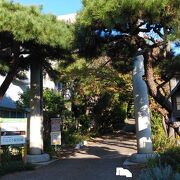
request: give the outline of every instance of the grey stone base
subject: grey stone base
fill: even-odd
[[[145,163],[149,160],[147,159],[153,159],[158,156],[158,155],[154,153],[146,154],[142,154],[134,153],[136,154],[132,154],[130,158],[129,157],[130,162],[135,163],[141,163],[139,164]]]
[[[36,163],[46,162],[50,160],[50,158],[48,154],[41,154],[39,155],[27,155],[26,157],[26,161],[29,163],[33,163],[31,164]]]
[[[131,162],[130,158],[128,158],[123,162],[123,166],[134,166],[140,163]]]
[[[131,166],[139,164],[143,164],[147,162],[149,158],[150,159],[153,159],[157,157],[159,155],[154,153],[148,154],[140,154],[134,153],[136,154],[132,154],[129,158],[124,161],[123,165],[126,166]]]

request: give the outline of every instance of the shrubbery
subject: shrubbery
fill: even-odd
[[[143,170],[143,171],[140,176],[139,179],[146,180],[156,179],[163,180],[168,180],[170,179],[175,180],[179,180],[180,178],[180,147],[177,146],[174,141],[166,137],[162,125],[162,121],[160,116],[157,112],[153,112],[152,114],[151,123],[152,123],[153,145],[155,151],[158,151],[158,156],[154,159],[150,159],[147,164],[147,169]]]
[[[34,166],[33,165],[28,163],[26,165],[23,161],[22,156],[22,147],[20,146],[16,146],[10,145],[12,146],[2,146],[1,149],[0,153],[1,157],[0,172],[0,176],[5,174],[14,172],[18,171],[29,170],[33,170],[34,168]]]
[[[175,145],[175,141],[174,141],[167,137],[162,126],[162,120],[160,114],[154,111],[153,110],[152,115],[151,121],[152,135],[153,147],[154,151],[163,151],[171,147],[174,147]]]
[[[161,166],[164,167],[165,165],[169,165],[171,166],[173,171],[178,172],[180,173],[180,147],[172,147],[163,152],[159,153],[159,156],[158,156],[154,159],[149,160],[147,164],[147,165],[149,168],[153,168],[157,166]]]
[[[90,116],[93,121],[94,119],[95,124],[95,128],[98,132],[102,133],[111,132],[114,130],[120,129],[126,118],[127,112],[127,107],[126,103],[120,101],[119,98],[114,95],[107,93],[103,93],[105,94],[102,94],[97,102],[92,108],[91,116]]]
[[[165,180],[170,180],[168,179],[175,180],[179,180],[180,178],[180,147],[172,147],[161,153],[154,159],[150,159],[147,163],[147,169],[144,169],[141,174],[139,178],[139,179],[146,180],[154,179]]]
[[[153,168],[143,170],[139,177],[140,180],[179,180],[180,178],[180,174],[178,173],[174,173],[174,172],[170,165],[166,165],[162,167],[162,166],[159,167],[157,166]]]

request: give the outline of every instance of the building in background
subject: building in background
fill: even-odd
[[[57,17],[58,20],[62,20],[69,23],[75,23],[76,19],[76,15],[78,14],[74,13],[73,14],[61,15]]]
[[[0,100],[0,118],[22,118],[27,116],[27,112],[26,111],[18,110],[16,107],[16,102],[19,98],[20,94],[24,92],[29,86],[29,79],[25,80],[21,80],[15,79],[10,85],[7,91],[2,100],[1,102]],[[5,77],[0,75],[0,86],[4,80]]]
[[[29,87],[30,89],[30,73],[28,70],[26,73],[27,78],[26,80],[22,80],[16,79],[11,83],[8,89],[1,102],[0,103],[0,118],[23,118],[27,116],[27,112],[25,109],[24,111],[17,109],[16,102],[17,101],[19,100],[20,94],[21,94],[27,90]],[[52,81],[48,75],[49,74],[45,74],[43,78],[43,88],[56,89],[56,85],[55,82]],[[1,75],[0,76],[0,86],[4,80],[5,77]]]

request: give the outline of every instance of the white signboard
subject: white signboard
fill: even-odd
[[[22,136],[19,135],[15,135],[17,136],[1,136],[1,145],[5,145],[18,144],[25,144],[25,139],[26,139],[25,135],[20,135]]]
[[[51,118],[51,145],[61,145],[61,127],[60,129],[61,118]]]
[[[7,131],[26,131],[27,127],[27,124],[25,123],[1,123],[1,130],[2,132]]]
[[[1,145],[19,144],[24,144],[26,142],[27,122],[27,118],[0,118],[1,136]]]
[[[60,131],[58,132],[51,132],[51,145],[61,145],[61,132]]]
[[[60,131],[60,123],[61,119],[59,118],[51,118],[51,132],[56,132]]]

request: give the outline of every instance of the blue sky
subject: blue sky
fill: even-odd
[[[19,2],[25,5],[43,5],[43,9],[42,12],[47,13],[51,13],[57,15],[62,15],[74,13],[80,10],[82,6],[81,1],[82,0],[12,0],[15,2]]]

